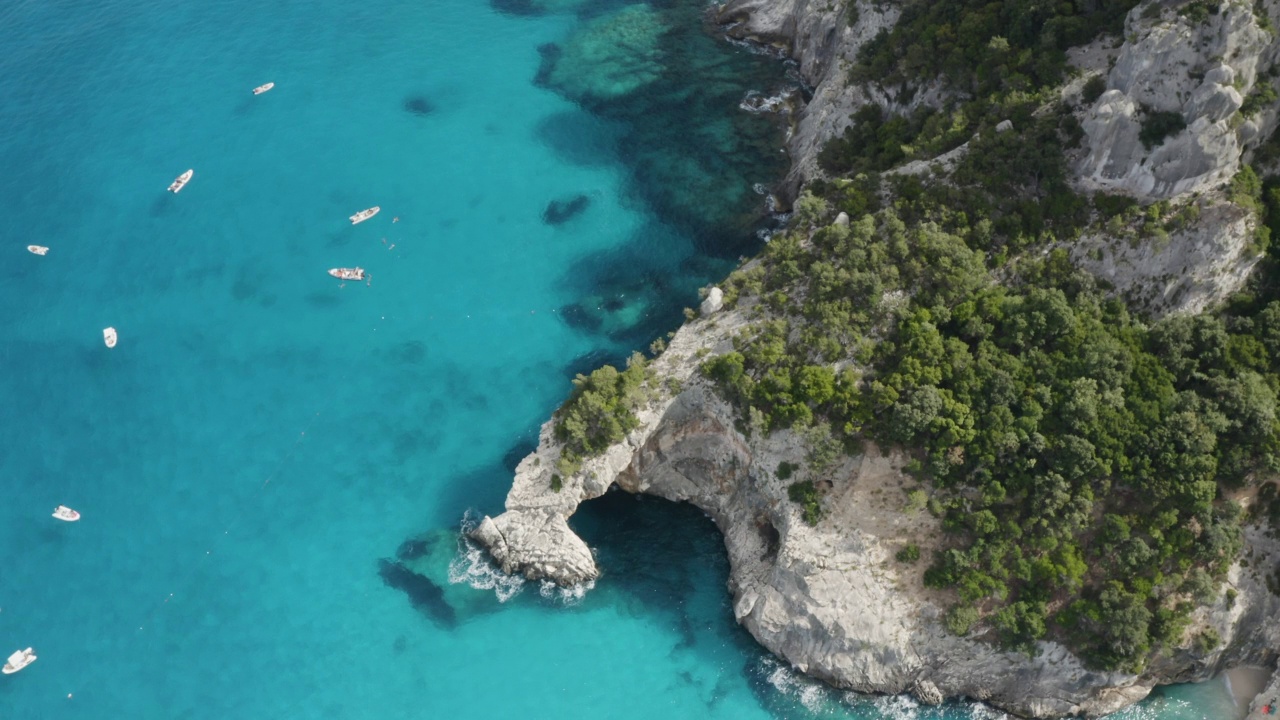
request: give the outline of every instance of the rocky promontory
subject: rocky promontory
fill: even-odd
[[[591,550],[567,523],[579,505],[613,488],[691,503],[710,515],[723,535],[731,566],[729,585],[736,617],[760,643],[800,670],[842,688],[864,692],[911,693],[927,704],[953,697],[970,697],[1027,717],[1099,716],[1141,700],[1158,684],[1202,681],[1235,664],[1272,665],[1280,648],[1280,601],[1267,585],[1280,557],[1280,545],[1260,523],[1245,527],[1243,560],[1231,566],[1217,599],[1194,610],[1180,641],[1147,659],[1140,672],[1097,672],[1060,643],[1040,640],[1032,653],[1004,650],[982,633],[960,636],[945,629],[948,592],[924,586],[922,566],[892,562],[908,545],[926,553],[945,547],[942,522],[913,497],[917,484],[904,451],[866,441],[861,452],[816,469],[808,461],[812,446],[803,428],[751,433],[744,418],[698,370],[705,359],[734,351],[734,336],[752,323],[755,298],[723,305],[714,289],[700,316],[684,325],[650,365],[634,427],[619,441],[565,473],[554,419],[542,427],[537,449],[519,464],[503,514],[483,520],[473,533],[504,571],[574,586],[600,574]],[[1071,159],[1072,182],[1081,192],[1116,191],[1141,202],[1171,202],[1188,220],[1173,233],[1119,241],[1116,228],[1094,229],[1065,248],[1074,262],[1105,280],[1114,291],[1156,315],[1200,312],[1241,288],[1258,261],[1257,217],[1234,201],[1225,185],[1276,126],[1275,97],[1240,116],[1245,97],[1259,95],[1280,50],[1267,17],[1280,14],[1280,1],[1222,2],[1202,17],[1179,11],[1182,2],[1146,2],[1134,8],[1126,21],[1124,42],[1100,43],[1078,61],[1079,75],[1061,91],[1077,108],[1083,136]],[[844,131],[854,110],[871,102],[895,113],[941,101],[946,91],[934,86],[904,97],[875,83],[853,83],[847,70],[862,46],[899,20],[896,3],[732,0],[716,13],[732,36],[785,48],[814,90],[789,139],[792,188],[824,175],[816,158],[824,142]],[[799,476],[821,490],[821,517],[809,519],[788,491]],[[1141,137],[1143,122],[1161,112],[1174,129],[1159,137]],[[1092,78],[1097,97],[1086,99],[1082,87]],[[1195,636],[1221,638],[1219,643],[1196,643]]]

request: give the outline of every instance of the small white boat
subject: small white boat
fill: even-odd
[[[114,327],[108,327],[103,330],[103,336],[106,347],[113,348],[117,345],[117,333]]]
[[[191,179],[194,173],[193,169],[189,169],[176,178],[172,184],[168,187],[168,191],[176,193],[180,192]]]
[[[60,505],[53,512],[52,517],[67,522],[77,522],[81,517],[79,512],[66,506]]]
[[[33,648],[30,647],[24,650],[17,651],[10,655],[7,660],[2,669],[3,674],[13,674],[21,670],[36,661],[37,657],[34,653]]]
[[[352,224],[358,224],[369,219],[380,212],[380,207],[376,206],[360,211],[350,217]]]
[[[253,89],[253,94],[258,95],[262,94],[270,90],[274,87],[274,82],[269,82]]]
[[[49,249],[50,248],[42,246],[36,245],[28,245],[27,247],[28,251],[34,254],[42,256],[46,255]]]
[[[328,270],[329,275],[342,280],[361,281],[366,279],[365,271],[361,268],[358,267],[354,268],[335,268]]]

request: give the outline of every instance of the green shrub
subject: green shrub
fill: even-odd
[[[589,376],[579,375],[573,381],[574,389],[570,397],[555,414],[555,435],[565,446],[563,456],[569,463],[598,454],[619,440],[639,424],[634,412],[642,398],[641,387],[647,377],[645,360],[638,352],[629,359],[626,370],[621,372],[609,365],[593,371]]]
[[[821,506],[821,494],[812,481],[808,480],[791,484],[788,488],[788,496],[791,501],[801,505],[804,521],[811,526],[816,526],[822,515]]]
[[[1139,139],[1148,150],[1162,144],[1167,137],[1178,133],[1186,128],[1186,122],[1181,112],[1169,111],[1156,111],[1144,107],[1144,116],[1139,134]]]
[[[1269,80],[1265,78],[1259,78],[1254,87],[1241,105],[1239,112],[1246,118],[1256,115],[1274,103],[1279,97],[1276,90]]]
[[[949,609],[945,616],[944,623],[948,631],[958,636],[964,636],[969,633],[980,617],[978,610],[972,607],[958,605]]]
[[[800,466],[786,461],[781,461],[777,467],[776,472],[777,478],[784,481],[789,480],[795,470]]]
[[[1102,74],[1096,74],[1088,79],[1084,85],[1082,91],[1082,99],[1085,104],[1090,105],[1094,104],[1107,89],[1107,78]]]
[[[900,562],[909,564],[917,562],[921,556],[921,552],[919,546],[915,544],[909,544],[899,550],[895,555],[895,559]]]
[[[1221,643],[1221,637],[1214,628],[1210,627],[1204,630],[1196,636],[1194,643],[1195,649],[1201,654],[1208,654],[1218,647]]]
[[[1221,0],[1196,0],[1182,6],[1178,9],[1178,13],[1194,25],[1206,23],[1210,16],[1217,15],[1220,9]]]

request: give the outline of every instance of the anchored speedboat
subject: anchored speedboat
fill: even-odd
[[[35,661],[37,657],[34,653],[33,648],[30,647],[24,650],[17,651],[10,655],[0,671],[4,674],[13,674],[23,669]]]
[[[79,520],[81,516],[79,512],[66,506],[60,505],[53,512],[52,517],[67,522],[74,522]]]
[[[117,333],[114,327],[108,327],[103,330],[103,336],[105,345],[109,348],[115,348],[117,341]]]
[[[365,271],[362,268],[356,267],[354,268],[334,268],[327,271],[330,275],[341,280],[362,281],[366,279]]]
[[[269,82],[253,89],[253,94],[258,95],[262,94],[270,90],[274,87],[274,82]]]
[[[380,212],[380,207],[376,206],[360,211],[350,217],[352,224],[358,224],[369,219]]]
[[[168,191],[174,192],[176,194],[190,181],[194,173],[193,169],[189,169],[176,178],[172,184],[168,187]]]
[[[27,248],[31,253],[42,256],[46,255],[49,249],[48,247],[36,245],[28,245]]]

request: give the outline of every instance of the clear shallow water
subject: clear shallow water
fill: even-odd
[[[496,581],[455,546],[431,561],[478,574],[445,588],[445,605],[421,587],[414,597],[380,578],[378,561],[424,530],[451,538],[469,509],[497,512],[509,482],[508,466],[569,388],[567,378],[675,326],[678,310],[749,241],[708,237],[655,183],[655,165],[639,151],[659,133],[619,109],[593,116],[533,81],[546,43],[562,41],[579,20],[573,14],[503,15],[474,0],[169,3],[19,0],[0,5],[0,250],[0,309],[4,451],[0,457],[0,652],[35,645],[41,660],[0,684],[0,716],[47,718],[252,718],[597,717],[990,717],[978,706],[921,711],[902,698],[846,702],[776,666],[731,620],[720,539],[695,510],[611,497],[576,518],[609,572],[585,598],[566,598],[530,585],[473,590]],[[725,151],[757,146],[767,133],[728,109],[706,126],[725,128]],[[587,195],[588,209],[560,226],[542,221],[549,200]],[[323,270],[356,263],[372,271],[373,283],[340,287]],[[83,522],[63,526],[47,516],[61,502],[83,511]],[[355,228],[345,216],[376,203],[383,214]],[[189,166],[196,177],[178,197],[163,188]],[[767,168],[734,168],[753,182],[770,182]],[[116,326],[121,344],[107,352],[100,330]],[[29,242],[52,247],[44,259],[24,252]],[[277,89],[255,98],[248,89],[269,80]],[[718,175],[713,196],[733,199]],[[643,110],[679,105],[669,97]]]

